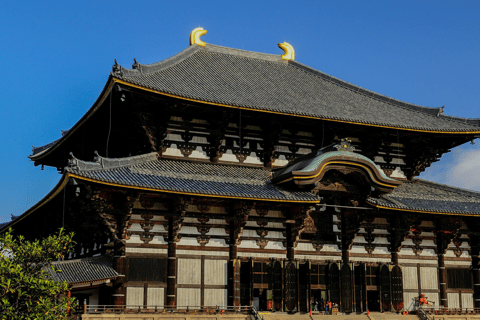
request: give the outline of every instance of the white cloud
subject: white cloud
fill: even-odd
[[[473,190],[480,191],[480,150],[472,150],[470,151],[462,152],[456,157],[455,162],[450,170],[446,172],[447,176],[447,184],[459,187]]]
[[[470,145],[465,145],[455,149],[450,153],[443,156],[439,162],[435,163],[423,173],[420,178],[449,185],[456,187],[479,191],[480,191],[480,150],[479,146],[473,147]]]

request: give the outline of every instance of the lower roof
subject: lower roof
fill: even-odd
[[[158,159],[156,152],[145,155],[119,159],[112,159],[97,157],[97,162],[87,162],[76,159],[71,160],[71,165],[65,169],[73,177],[86,179],[91,181],[131,188],[165,192],[226,198],[237,198],[251,200],[318,203],[320,199],[308,191],[288,190],[270,183],[271,171],[261,168],[194,162],[178,160]]]
[[[380,208],[407,211],[442,214],[465,215],[480,215],[480,192],[463,189],[420,179],[416,179],[412,181],[406,181],[390,193],[377,198],[367,198],[368,203]]]
[[[65,281],[69,284],[79,284],[103,281],[122,276],[114,270],[112,257],[108,256],[99,256],[95,257],[92,257],[80,259],[61,261],[53,262],[52,265],[57,271],[55,272],[50,269],[48,269],[55,281],[61,282]]]

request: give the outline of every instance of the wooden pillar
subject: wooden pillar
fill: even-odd
[[[114,240],[114,269],[120,274],[126,276],[125,274],[127,267],[127,259],[125,256],[125,241],[119,240]],[[114,280],[113,287],[113,295],[112,293],[113,300],[113,304],[118,306],[122,306],[126,304],[126,299],[125,295],[126,291],[125,289],[124,282],[125,277],[119,277]]]
[[[471,234],[470,235],[472,266],[473,280],[474,288],[474,292],[473,296],[474,300],[474,308],[480,308],[480,265],[479,267],[480,261],[480,236]]]
[[[174,233],[174,221],[175,217],[169,217],[168,236],[168,251],[167,274],[167,306],[174,308],[176,305],[176,273],[177,267],[176,248],[176,244],[173,233]]]
[[[397,265],[399,264],[398,259],[398,252],[392,252],[391,255],[391,261],[393,265]]]
[[[241,261],[237,260],[238,254],[238,249],[235,237],[235,221],[230,221],[230,228],[229,251],[228,276],[228,287],[227,291],[228,295],[228,306],[240,306],[240,281],[239,277],[240,271],[240,262]]]
[[[353,241],[353,237],[351,240],[347,232],[347,224],[346,213],[342,212],[340,216],[341,216],[341,236],[342,234],[341,240],[342,260],[342,264],[348,264],[349,262],[349,252],[348,247],[349,249],[349,243],[347,242]]]
[[[439,277],[440,298],[440,305],[444,307],[444,308],[448,308],[447,290],[446,281],[446,272],[445,265],[444,254],[439,254],[438,257]]]
[[[287,248],[287,260],[292,261],[295,259],[295,250],[292,237],[292,224],[287,224],[286,228],[287,234],[287,242],[286,240]]]

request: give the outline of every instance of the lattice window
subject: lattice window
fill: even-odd
[[[326,285],[327,283],[327,275],[328,265],[319,265],[313,264],[311,265],[310,274],[310,281],[311,285]]]
[[[472,275],[470,269],[454,268],[448,268],[446,269],[447,273],[447,287],[451,289],[472,289],[473,286],[472,281]]]
[[[267,263],[263,262],[254,262],[253,267],[253,282],[259,284],[268,284],[269,282],[269,267]]]
[[[139,258],[130,258],[129,261],[128,280],[131,281],[151,282],[155,282],[166,283],[166,273],[167,259]]]
[[[377,266],[367,266],[366,269],[366,285],[369,286],[378,286],[379,284],[379,267]]]

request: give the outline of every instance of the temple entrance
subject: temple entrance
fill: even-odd
[[[324,310],[324,302],[327,301],[327,292],[326,290],[316,289],[312,289],[311,292],[312,310],[315,311],[320,311]],[[315,310],[315,303],[319,303],[317,305],[317,310]]]
[[[242,306],[247,305],[251,305],[252,303],[251,295],[252,281],[251,273],[252,271],[252,264],[251,260],[246,262],[241,262],[240,275],[240,303]]]
[[[270,265],[266,262],[254,261],[252,269],[253,283],[253,302],[257,309],[263,311],[267,310],[267,291],[269,288],[269,273]]]
[[[265,289],[254,289],[253,292],[253,303],[257,310],[263,311],[267,311],[267,290]]]
[[[370,311],[374,311],[379,312],[380,310],[380,292],[377,290],[373,291],[367,291],[367,298],[368,310]]]

